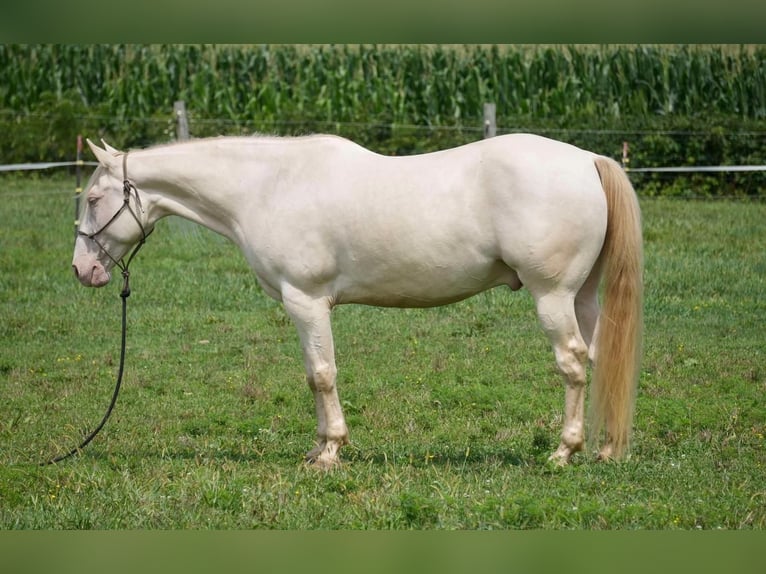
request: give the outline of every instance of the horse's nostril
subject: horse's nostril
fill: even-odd
[[[75,277],[79,279],[79,274],[77,266],[73,265],[72,264],[72,268],[75,275]]]

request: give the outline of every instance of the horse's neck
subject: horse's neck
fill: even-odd
[[[206,157],[204,146],[191,147],[170,146],[138,152],[130,172],[140,184],[146,181],[146,188],[152,199],[155,220],[170,215],[176,215],[202,225],[235,240],[239,239],[235,235],[239,227],[238,218],[241,214],[243,202],[242,196],[247,190],[231,175],[233,168],[226,164],[235,162],[236,158],[218,157],[214,159]],[[249,189],[257,188],[256,182],[251,182]]]

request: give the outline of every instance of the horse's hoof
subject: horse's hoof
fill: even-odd
[[[562,442],[557,449],[548,459],[549,462],[558,466],[564,466],[568,465],[573,455],[582,449],[582,445],[575,445],[571,446]]]
[[[613,453],[613,449],[611,445],[608,444],[602,447],[596,458],[596,461],[601,462],[608,462],[614,460]]]
[[[337,458],[333,459],[327,459],[329,458],[318,456],[320,457],[308,458],[308,456],[305,460],[305,465],[310,468],[317,470],[324,471],[329,471],[334,469],[340,467],[341,463]]]
[[[554,453],[548,457],[548,463],[554,466],[559,467],[566,467],[569,463],[569,456],[560,455],[559,453]]]

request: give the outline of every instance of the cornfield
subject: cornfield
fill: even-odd
[[[664,115],[699,116],[713,114],[759,119],[766,117],[766,48],[718,46],[566,46],[531,47],[527,46],[360,46],[32,45],[1,45],[0,50],[0,108],[30,112],[46,99],[77,98],[84,107],[117,117],[148,118],[172,109],[174,100],[184,100],[197,118],[211,118],[242,122],[374,122],[390,124],[439,125],[475,124],[481,117],[483,102],[496,102],[499,124],[512,124],[520,118],[557,118],[564,123],[587,118]]]

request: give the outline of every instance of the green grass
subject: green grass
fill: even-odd
[[[0,529],[62,528],[499,529],[763,529],[766,525],[766,369],[764,354],[766,251],[766,204],[643,200],[646,246],[646,339],[632,456],[626,463],[595,463],[590,453],[578,455],[570,467],[556,470],[544,463],[560,432],[563,392],[547,342],[537,325],[529,293],[495,290],[453,306],[429,310],[392,310],[347,306],[333,312],[341,395],[353,442],[343,452],[344,466],[327,474],[303,466],[301,457],[312,445],[315,423],[309,391],[304,383],[297,336],[279,305],[262,294],[239,252],[222,238],[177,220],[162,221],[132,267],[127,366],[123,391],[108,426],[79,457],[54,466],[40,467],[35,463],[72,446],[100,419],[111,394],[119,353],[119,284],[93,291],[79,286],[71,272],[73,178],[36,179],[5,176],[0,185]]]

